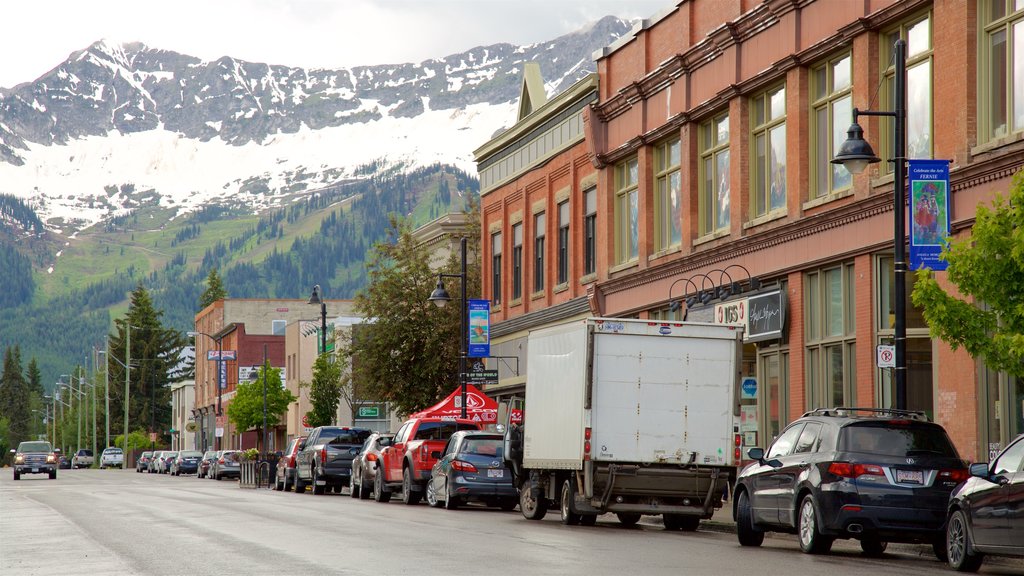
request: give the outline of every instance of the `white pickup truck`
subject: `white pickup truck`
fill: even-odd
[[[122,449],[114,447],[108,447],[101,452],[99,467],[103,469],[108,467],[119,468],[123,466],[124,456]]]
[[[564,524],[592,524],[600,513],[616,513],[621,524],[635,524],[642,515],[662,515],[668,530],[694,530],[722,504],[723,489],[734,481],[738,462],[737,421],[743,329],[739,326],[620,319],[590,318],[530,332],[528,342],[525,405],[513,401],[508,414],[523,414],[523,426],[508,425],[505,454],[520,490],[520,508],[527,519],[542,519],[549,507],[558,506]]]

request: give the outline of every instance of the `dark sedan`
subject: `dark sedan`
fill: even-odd
[[[990,463],[973,464],[970,468],[971,477],[951,495],[946,540],[949,565],[956,570],[973,572],[979,570],[985,554],[1024,556],[1024,434],[1021,434]]]
[[[180,451],[172,461],[170,471],[171,475],[179,476],[182,474],[192,474],[197,473],[202,453],[198,451]]]
[[[503,458],[503,435],[496,433],[477,431],[459,431],[452,435],[433,470],[426,489],[427,502],[433,507],[457,508],[460,504],[469,501],[476,501],[508,511],[513,509],[518,502],[518,493],[513,484],[512,475]]]
[[[144,451],[137,460],[136,465],[136,472],[140,473],[148,470],[151,461],[154,455],[154,453],[150,451]]]

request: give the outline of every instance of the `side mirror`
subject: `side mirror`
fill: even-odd
[[[350,448],[349,453],[350,455],[354,457],[355,456],[359,453],[359,448]]]
[[[57,448],[56,447],[53,451],[58,454],[61,453],[61,449]]]
[[[982,463],[975,463],[970,465],[969,470],[970,475],[975,477],[984,478],[988,478],[989,474],[989,462],[984,462]]]
[[[392,444],[392,440],[388,438],[380,438],[378,442],[378,443],[380,447],[384,447],[391,446]]]
[[[755,460],[759,462],[763,462],[764,453],[764,449],[759,447],[749,448],[747,455],[751,460]]]
[[[16,450],[14,449],[10,449],[10,453],[12,454],[16,454]]]
[[[441,456],[441,452],[439,451],[432,451],[430,454],[432,459],[439,459]]]

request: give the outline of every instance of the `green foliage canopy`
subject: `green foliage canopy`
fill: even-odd
[[[312,427],[326,426],[334,424],[341,393],[341,375],[340,362],[331,362],[329,354],[320,354],[315,361],[313,367],[313,379],[309,386],[309,395],[312,406],[311,410],[307,413],[308,425]]]
[[[254,428],[260,432],[259,437],[262,444],[263,402],[264,382],[266,386],[267,426],[276,425],[291,403],[297,398],[282,385],[279,369],[271,368],[268,361],[260,368],[257,379],[249,382],[240,382],[227,409],[227,414],[230,420],[240,432]]]
[[[1008,203],[998,195],[990,208],[979,205],[971,237],[952,242],[942,255],[949,264],[948,276],[963,297],[947,293],[939,285],[931,271],[926,269],[919,271],[912,296],[914,304],[922,309],[932,336],[940,338],[956,349],[962,346],[974,357],[983,357],[989,368],[1024,377],[1024,256],[1024,171],[1015,176]]]

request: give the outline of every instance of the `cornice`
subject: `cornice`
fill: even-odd
[[[1004,178],[1010,177],[1019,171],[1024,170],[1024,141],[1010,145],[1011,150],[996,150],[977,155],[971,164],[961,168],[954,168],[950,173],[951,187],[954,192]]]

